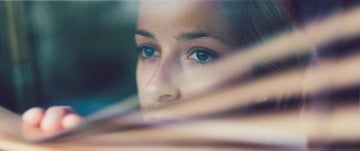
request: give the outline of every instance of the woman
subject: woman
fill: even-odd
[[[158,107],[172,102],[184,100],[194,96],[203,95],[213,90],[217,90],[230,84],[227,79],[218,79],[199,84],[193,82],[197,80],[201,80],[202,77],[197,76],[194,71],[203,67],[209,64],[215,64],[230,55],[236,50],[241,50],[255,43],[263,41],[282,30],[290,29],[290,25],[283,8],[281,0],[269,0],[267,1],[259,0],[226,1],[214,0],[194,1],[190,0],[182,1],[140,1],[140,6],[137,27],[135,34],[135,40],[138,48],[139,56],[137,68],[137,80],[138,94],[142,109],[149,109]],[[38,126],[45,131],[56,131],[76,125],[83,119],[69,107],[53,107],[47,110],[39,108],[32,108],[23,114],[23,121],[28,124],[34,126]],[[160,118],[167,115],[157,115],[150,117],[145,117],[151,119]]]

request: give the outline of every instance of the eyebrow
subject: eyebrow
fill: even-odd
[[[200,32],[202,31],[198,32],[195,32],[181,33],[179,35],[175,36],[175,39],[180,40],[185,40],[187,41],[200,38],[206,37],[210,37],[208,33],[204,32]]]
[[[140,35],[148,38],[155,39],[156,39],[154,35],[147,31],[141,29],[137,29],[135,32],[135,35]]]
[[[196,31],[194,32],[184,32],[177,35],[175,37],[176,40],[188,41],[200,38],[207,37],[211,37],[216,39],[222,42],[224,42],[223,39],[216,37],[212,36],[206,32],[202,31]],[[135,32],[135,35],[139,35],[156,40],[155,36],[151,33],[145,30],[139,29],[138,28]]]
[[[227,43],[226,40],[219,36],[217,36],[213,34],[211,34],[205,31],[196,31],[192,32],[187,32],[181,33],[176,36],[175,37],[176,40],[179,40],[188,41],[201,38],[206,37],[212,38],[217,40],[223,43]]]

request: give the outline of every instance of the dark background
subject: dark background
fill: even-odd
[[[135,49],[133,34],[137,15],[137,2],[127,1],[57,1],[53,2],[45,1],[2,1],[0,5],[0,105],[20,113],[32,106],[69,105],[74,107],[80,114],[85,115],[130,95],[136,93],[135,76],[135,71],[137,55]]]

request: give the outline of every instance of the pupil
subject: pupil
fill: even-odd
[[[150,48],[146,48],[144,52],[146,56],[152,56],[154,54],[154,50]]]
[[[203,61],[208,59],[208,57],[209,57],[207,53],[200,51],[198,52],[196,52],[196,56],[199,60]]]

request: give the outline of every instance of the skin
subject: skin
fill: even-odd
[[[145,109],[161,106],[170,102],[182,100],[205,92],[220,84],[218,81],[214,82],[210,81],[205,85],[193,89],[190,83],[188,84],[182,82],[187,81],[202,80],[195,74],[195,71],[209,64],[215,63],[219,60],[230,54],[232,48],[226,43],[227,37],[222,34],[227,32],[223,25],[225,24],[221,17],[214,12],[212,8],[205,7],[214,7],[211,3],[199,2],[186,2],[182,1],[177,3],[175,12],[171,9],[159,10],[157,6],[150,2],[143,2],[140,7],[140,13],[138,21],[137,30],[135,34],[135,40],[138,47],[139,55],[137,70],[137,86],[142,108]],[[157,16],[155,18],[149,16]]]
[[[83,119],[82,117],[75,113],[73,109],[71,107],[65,106],[56,106],[50,108],[45,111],[44,109],[37,107],[32,108],[28,110],[22,115],[22,119],[25,124],[32,127],[37,127],[44,131],[45,132],[56,132],[65,129],[73,127],[79,124]]]
[[[146,110],[163,106],[170,103],[185,100],[189,98],[204,94],[212,90],[215,90],[227,85],[226,80],[221,79],[197,84],[193,82],[203,78],[197,75],[195,71],[205,66],[218,63],[218,61],[230,55],[233,49],[229,41],[233,38],[228,36],[227,25],[222,16],[215,10],[219,8],[216,3],[205,1],[178,1],[162,2],[160,6],[156,1],[145,0],[140,3],[139,15],[135,39],[139,56],[137,67],[137,79],[138,95],[140,99],[141,109]],[[75,113],[70,107],[53,107],[46,110],[39,108],[34,108],[30,109],[23,114],[23,122],[32,126],[36,126],[43,130],[52,132],[71,127],[81,122],[82,118]],[[167,115],[152,115],[150,118],[145,115],[145,119],[158,119]]]

